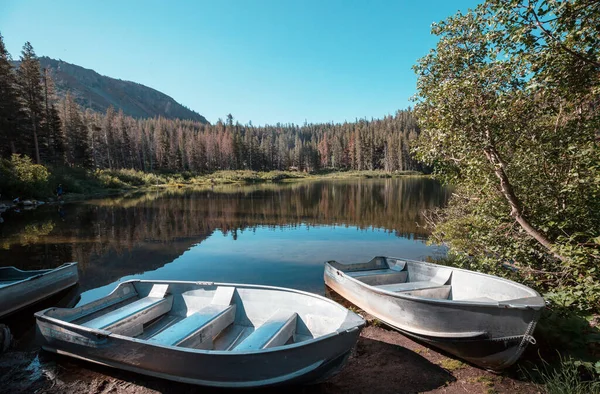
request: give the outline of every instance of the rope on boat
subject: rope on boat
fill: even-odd
[[[535,314],[532,318],[530,323],[527,328],[525,333],[524,334],[523,339],[520,345],[520,347],[524,349],[527,345],[528,344],[536,345],[536,341],[532,334],[534,330],[539,317],[541,315],[542,311],[540,308]]]

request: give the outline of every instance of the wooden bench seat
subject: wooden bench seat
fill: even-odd
[[[375,286],[374,287],[384,290],[393,292],[402,293],[425,298],[442,299],[448,299],[451,291],[451,285],[442,285],[434,282],[424,281],[418,282],[410,282],[394,284]]]
[[[420,290],[434,288],[444,286],[433,282],[423,281],[417,282],[410,282],[391,284],[373,286],[379,289],[395,292],[402,292]]]
[[[399,271],[395,271],[388,268],[384,268],[386,269],[368,270],[360,271],[346,272],[347,275],[355,278],[367,276],[384,275],[396,273]]]
[[[293,312],[278,310],[265,323],[258,327],[246,338],[241,342],[235,346],[234,351],[250,351],[264,349],[284,345],[296,333],[297,313]]]
[[[190,347],[200,349],[213,349],[213,340],[226,328],[234,323],[236,311],[236,305],[231,305],[235,291],[235,287],[220,286],[215,290],[210,304],[206,305],[183,319],[152,336],[148,341],[152,343],[170,346]]]
[[[174,297],[170,296],[164,297],[146,297],[133,302],[82,324],[85,327],[110,331],[117,334],[132,336],[140,335],[143,331],[143,325],[170,311]]]
[[[347,275],[352,277],[366,284],[374,286],[393,284],[405,282],[408,276],[408,272],[404,271],[400,271],[391,269],[382,269],[380,270],[359,271],[353,272],[348,272]]]
[[[209,305],[202,308],[198,311],[169,327],[163,331],[149,339],[150,342],[168,346],[178,346],[211,349],[213,338],[235,321],[236,305]]]

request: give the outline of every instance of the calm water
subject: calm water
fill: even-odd
[[[366,261],[378,254],[420,259],[444,253],[442,249],[425,245],[427,233],[420,225],[420,211],[446,203],[448,191],[433,180],[416,178],[399,179],[330,181],[272,185],[226,187],[204,190],[180,189],[87,201],[83,203],[48,206],[20,213],[10,212],[3,214],[4,223],[0,225],[0,265],[13,265],[23,269],[53,268],[67,261],[79,261],[81,303],[108,294],[119,281],[135,278],[255,283],[290,287],[323,294],[325,290],[322,277],[324,261],[332,259],[345,262]]]

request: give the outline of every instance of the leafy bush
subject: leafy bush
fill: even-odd
[[[440,37],[435,48],[414,66],[418,76],[415,112],[422,130],[414,149],[418,159],[434,167],[436,176],[456,187],[446,210],[430,214],[434,240],[448,245],[455,253],[470,257],[467,263],[476,269],[495,274],[502,273],[504,264],[515,266],[518,280],[530,284],[555,302],[587,314],[600,312],[600,145],[597,140],[600,118],[597,103],[600,84],[597,61],[600,38],[590,21],[600,21],[598,12],[584,6],[585,1],[573,0],[567,8],[560,2],[541,0],[534,7],[521,0],[489,0],[472,10],[454,15],[433,26],[432,32]],[[541,33],[533,21],[536,12],[545,17],[554,16],[547,27],[561,43],[553,45],[535,35]],[[572,53],[586,53],[584,57],[573,57]],[[594,42],[583,39],[589,33]]]
[[[95,176],[99,181],[105,188],[116,189],[123,188],[128,185],[108,171],[99,170],[95,172]]]
[[[585,316],[566,308],[551,305],[545,309],[536,328],[535,335],[541,349],[551,349],[554,351],[558,350],[564,353],[567,353],[581,361],[591,361],[598,356],[597,352],[600,351],[600,331],[590,323],[594,316]],[[600,370],[596,371],[600,374]]]
[[[47,196],[52,193],[49,181],[50,174],[45,166],[34,164],[28,156],[13,154],[9,160],[2,160],[0,163],[0,189],[3,190],[2,194],[12,198],[19,197],[25,198],[34,197],[38,198]]]
[[[595,379],[599,376],[600,370],[600,362],[593,364],[577,362],[572,359],[559,357],[559,362],[555,364],[551,364],[543,360],[541,363],[530,369],[523,370],[525,376],[537,384],[540,390],[548,394],[583,394],[600,393],[600,380]]]
[[[62,184],[64,192],[69,194],[73,193],[78,194],[84,194],[97,192],[103,188],[103,186],[95,177],[93,172],[87,169],[78,167],[53,167],[51,170],[50,184],[55,187],[59,184]]]

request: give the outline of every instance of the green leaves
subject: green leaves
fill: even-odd
[[[47,189],[50,174],[46,167],[32,163],[31,159],[27,156],[22,156],[17,154],[13,154],[10,160],[0,160],[0,187],[4,190],[12,190],[16,197],[21,196],[35,196],[39,197],[44,196],[43,192],[49,192]]]
[[[415,110],[423,131],[413,151],[419,159],[433,166],[435,175],[457,186],[457,191],[437,224],[432,239],[449,244],[454,253],[475,257],[469,264],[499,274],[502,261],[513,261],[519,268],[519,279],[542,290],[551,289],[565,297],[563,301],[582,310],[600,311],[600,276],[595,267],[600,263],[600,249],[588,246],[600,244],[600,150],[596,134],[600,127],[600,113],[597,109],[600,91],[600,68],[595,66],[600,48],[600,36],[594,26],[600,26],[600,6],[580,1],[538,1],[533,9],[525,0],[490,0],[466,14],[457,14],[433,26],[432,32],[440,37],[437,47],[415,65],[418,80]],[[507,181],[525,220],[553,245],[548,249],[539,243],[514,220],[505,192]],[[501,161],[492,164],[484,152],[492,146]],[[501,183],[497,176],[499,169],[506,178]]]

